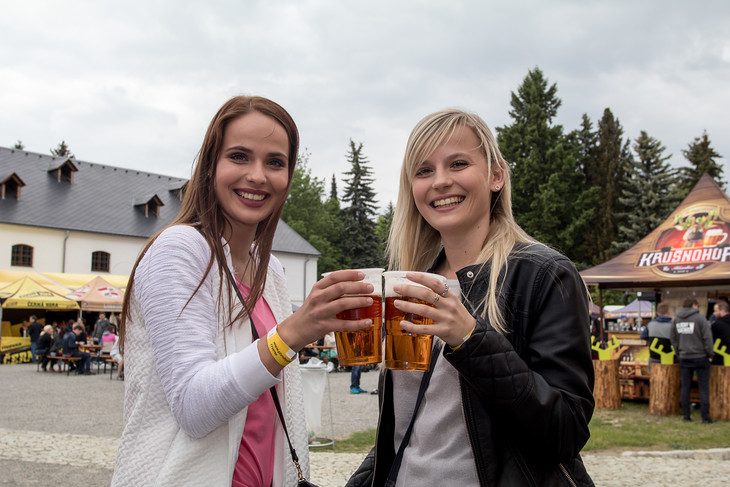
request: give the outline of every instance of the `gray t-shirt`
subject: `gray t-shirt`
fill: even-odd
[[[403,487],[421,484],[433,484],[435,479],[446,479],[450,485],[467,486],[479,486],[474,460],[468,438],[463,410],[458,371],[441,355],[437,362],[427,390],[417,415],[409,445],[405,450],[396,485]],[[411,419],[423,372],[393,370],[392,372],[394,392],[395,431],[394,438],[394,447],[397,452]],[[448,280],[449,288],[457,295],[461,295],[458,280]]]

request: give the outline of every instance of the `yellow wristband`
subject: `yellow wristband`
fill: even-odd
[[[462,343],[456,346],[457,347],[452,347],[452,351],[455,351],[461,347],[471,336],[476,327],[476,323],[475,325],[469,333],[463,338]]]
[[[276,326],[269,331],[267,338],[267,345],[270,352],[279,365],[286,366],[293,361],[296,356],[296,352],[289,347],[281,338],[278,334]]]

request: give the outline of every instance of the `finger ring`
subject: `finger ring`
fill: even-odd
[[[433,302],[433,306],[435,306],[439,300],[440,297],[439,294],[435,294]]]
[[[445,288],[443,292],[440,293],[440,296],[445,297],[446,297],[447,294],[449,290],[449,288],[448,284],[445,284]]]

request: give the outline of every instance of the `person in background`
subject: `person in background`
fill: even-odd
[[[714,342],[719,339],[720,341],[720,351],[722,347],[726,347],[725,353],[730,353],[730,306],[726,300],[718,300],[714,305],[713,315],[715,316],[715,320],[711,327],[713,340],[713,349],[714,347]],[[720,354],[714,354],[712,364],[715,365],[724,365],[724,357]]]
[[[117,363],[118,373],[117,379],[124,380],[124,370],[123,372],[124,364],[124,360],[119,348],[119,344],[120,340],[118,338],[114,343],[110,353],[110,357]]]
[[[37,319],[35,315],[31,315],[29,319],[30,323],[28,327],[26,332],[28,337],[30,337],[31,354],[33,363],[36,363],[36,350],[41,333],[44,327]]]
[[[696,371],[700,400],[700,408],[703,423],[714,423],[709,414],[709,388],[710,370],[713,353],[712,333],[708,322],[703,315],[699,313],[699,305],[697,300],[693,298],[686,298],[683,303],[683,308],[678,311],[673,321],[670,338],[680,365],[681,379],[681,407],[683,415],[685,421],[691,421],[691,411],[690,392],[693,375]]]
[[[671,351],[671,341],[672,319],[669,315],[669,305],[666,303],[659,303],[656,308],[656,317],[649,322],[645,330],[641,333],[640,338],[648,341],[650,346],[656,337],[657,340],[657,347],[661,348],[666,353]],[[659,353],[655,352],[650,349],[649,366],[653,363],[659,363],[661,357]]]
[[[85,319],[83,317],[79,317],[75,323],[81,327],[81,333],[76,335],[76,342],[84,344],[88,343],[88,339],[86,323]],[[75,325],[73,323],[71,326],[71,330],[73,330]]]
[[[388,243],[389,268],[436,273],[447,278],[447,285],[434,276],[408,272],[406,278],[423,286],[404,285],[394,287],[396,293],[434,306],[396,299],[393,305],[400,310],[433,319],[432,325],[416,325],[409,321],[399,323],[406,332],[435,335],[444,344],[418,410],[414,409],[423,374],[385,368],[380,376],[379,391],[381,408],[375,447],[348,485],[382,485],[396,477],[394,486],[446,484],[476,486],[539,486],[594,485],[578,454],[590,436],[588,425],[594,409],[588,297],[586,286],[570,259],[531,238],[517,224],[512,216],[509,166],[500,153],[493,135],[479,115],[459,110],[444,110],[424,117],[410,134],[402,167],[399,192]],[[403,446],[401,466],[394,466],[395,453]],[[415,418],[409,442],[402,441],[410,423]]]
[[[101,345],[101,340],[104,333],[109,326],[110,322],[106,317],[105,313],[99,313],[98,319],[97,319],[94,330],[92,334],[93,343],[96,344]]]
[[[360,387],[360,382],[363,366],[361,365],[355,365],[351,367],[351,375],[350,394],[358,394],[364,393],[368,392]]]
[[[54,337],[54,330],[52,325],[45,325],[38,341],[37,353],[41,359],[41,367],[45,373],[47,371],[47,367],[49,360],[48,356],[50,355]]]
[[[300,368],[296,361],[297,351],[333,330],[357,331],[373,324],[371,320],[337,320],[337,312],[372,305],[372,298],[360,295],[374,292],[361,271],[345,270],[334,272],[315,283],[301,307],[293,315],[283,266],[271,253],[274,236],[294,175],[299,143],[298,129],[288,113],[280,106],[267,98],[238,96],[227,101],[210,122],[177,218],[148,242],[134,266],[126,289],[120,333],[125,379],[124,427],[119,443],[112,485],[179,486],[183,485],[288,487],[297,485],[297,474],[272,397],[280,398],[286,426],[304,475],[309,475],[308,449]],[[275,397],[268,390],[278,385]]]
[[[79,350],[77,339],[83,332],[83,327],[79,323],[75,323],[72,328],[72,332],[65,335],[63,339],[63,354],[69,356],[81,358],[80,363],[78,365],[78,375],[95,375],[95,373],[90,370],[90,362],[91,356],[89,353]]]

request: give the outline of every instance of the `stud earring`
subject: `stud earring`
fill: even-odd
[[[498,191],[502,188],[501,187],[500,185],[496,185],[494,189],[494,191]]]

